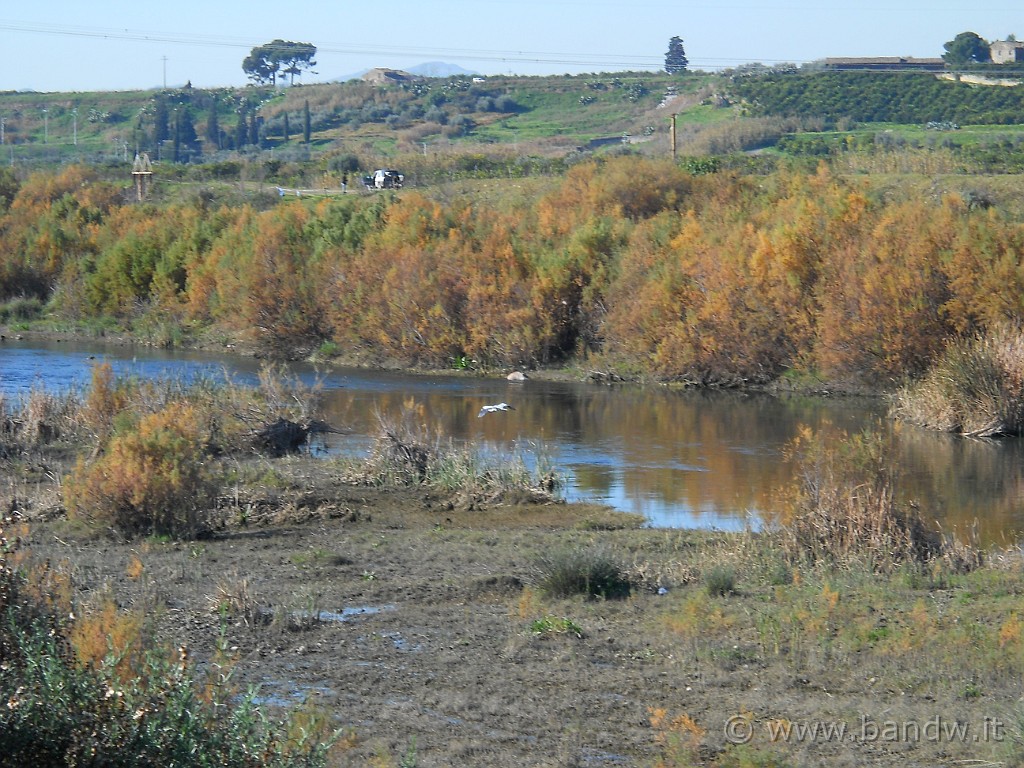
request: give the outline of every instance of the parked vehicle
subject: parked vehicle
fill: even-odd
[[[363,177],[363,182],[367,189],[397,189],[401,188],[404,182],[404,174],[392,169],[377,169],[374,174]]]

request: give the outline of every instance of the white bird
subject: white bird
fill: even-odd
[[[478,418],[483,416],[488,413],[503,411],[516,410],[511,406],[504,402],[493,405],[486,405],[482,407],[478,414]]]

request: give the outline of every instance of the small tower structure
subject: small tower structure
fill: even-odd
[[[136,153],[135,158],[133,163],[132,174],[136,191],[136,197],[138,202],[143,202],[146,197],[153,173],[150,159],[147,153]]]

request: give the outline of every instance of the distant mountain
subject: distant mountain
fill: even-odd
[[[409,72],[424,77],[447,77],[457,75],[470,75],[477,74],[477,72],[466,69],[454,64],[434,61],[436,62],[428,62],[406,69]]]
[[[472,75],[477,73],[454,64],[434,61],[436,62],[427,62],[401,70],[422,77],[448,77],[456,75]],[[334,78],[333,82],[344,82],[361,78],[371,70],[365,69],[358,72]]]

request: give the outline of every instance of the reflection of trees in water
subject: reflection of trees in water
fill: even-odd
[[[575,479],[581,494],[606,498],[614,488],[628,499],[651,500],[686,511],[700,521],[701,514],[740,518],[749,511],[778,509],[780,494],[788,493],[796,479],[796,465],[783,454],[802,427],[834,433],[836,441],[869,428],[890,431],[894,426],[883,417],[884,404],[874,400],[779,397],[721,392],[690,392],[658,388],[596,387],[535,382],[517,386],[498,381],[484,391],[458,389],[411,380],[410,389],[375,393],[335,390],[324,393],[329,422],[361,434],[375,434],[378,412],[396,416],[405,412],[432,435],[440,432],[457,440],[483,441],[509,452],[529,442],[548,447],[554,456],[560,443],[572,450]],[[1024,519],[1024,441],[991,444],[908,428],[897,429],[901,498],[919,502],[925,520],[938,520],[944,528],[964,528],[977,519],[987,541]],[[517,410],[491,419],[476,418],[481,402],[512,402]]]
[[[901,468],[900,491],[901,498],[916,501],[926,522],[935,519],[946,531],[967,531],[977,522],[978,532],[984,543],[1003,543],[1010,532],[1021,529],[1024,518],[1024,441],[1017,439],[998,441],[972,440],[911,427],[898,429]]]

